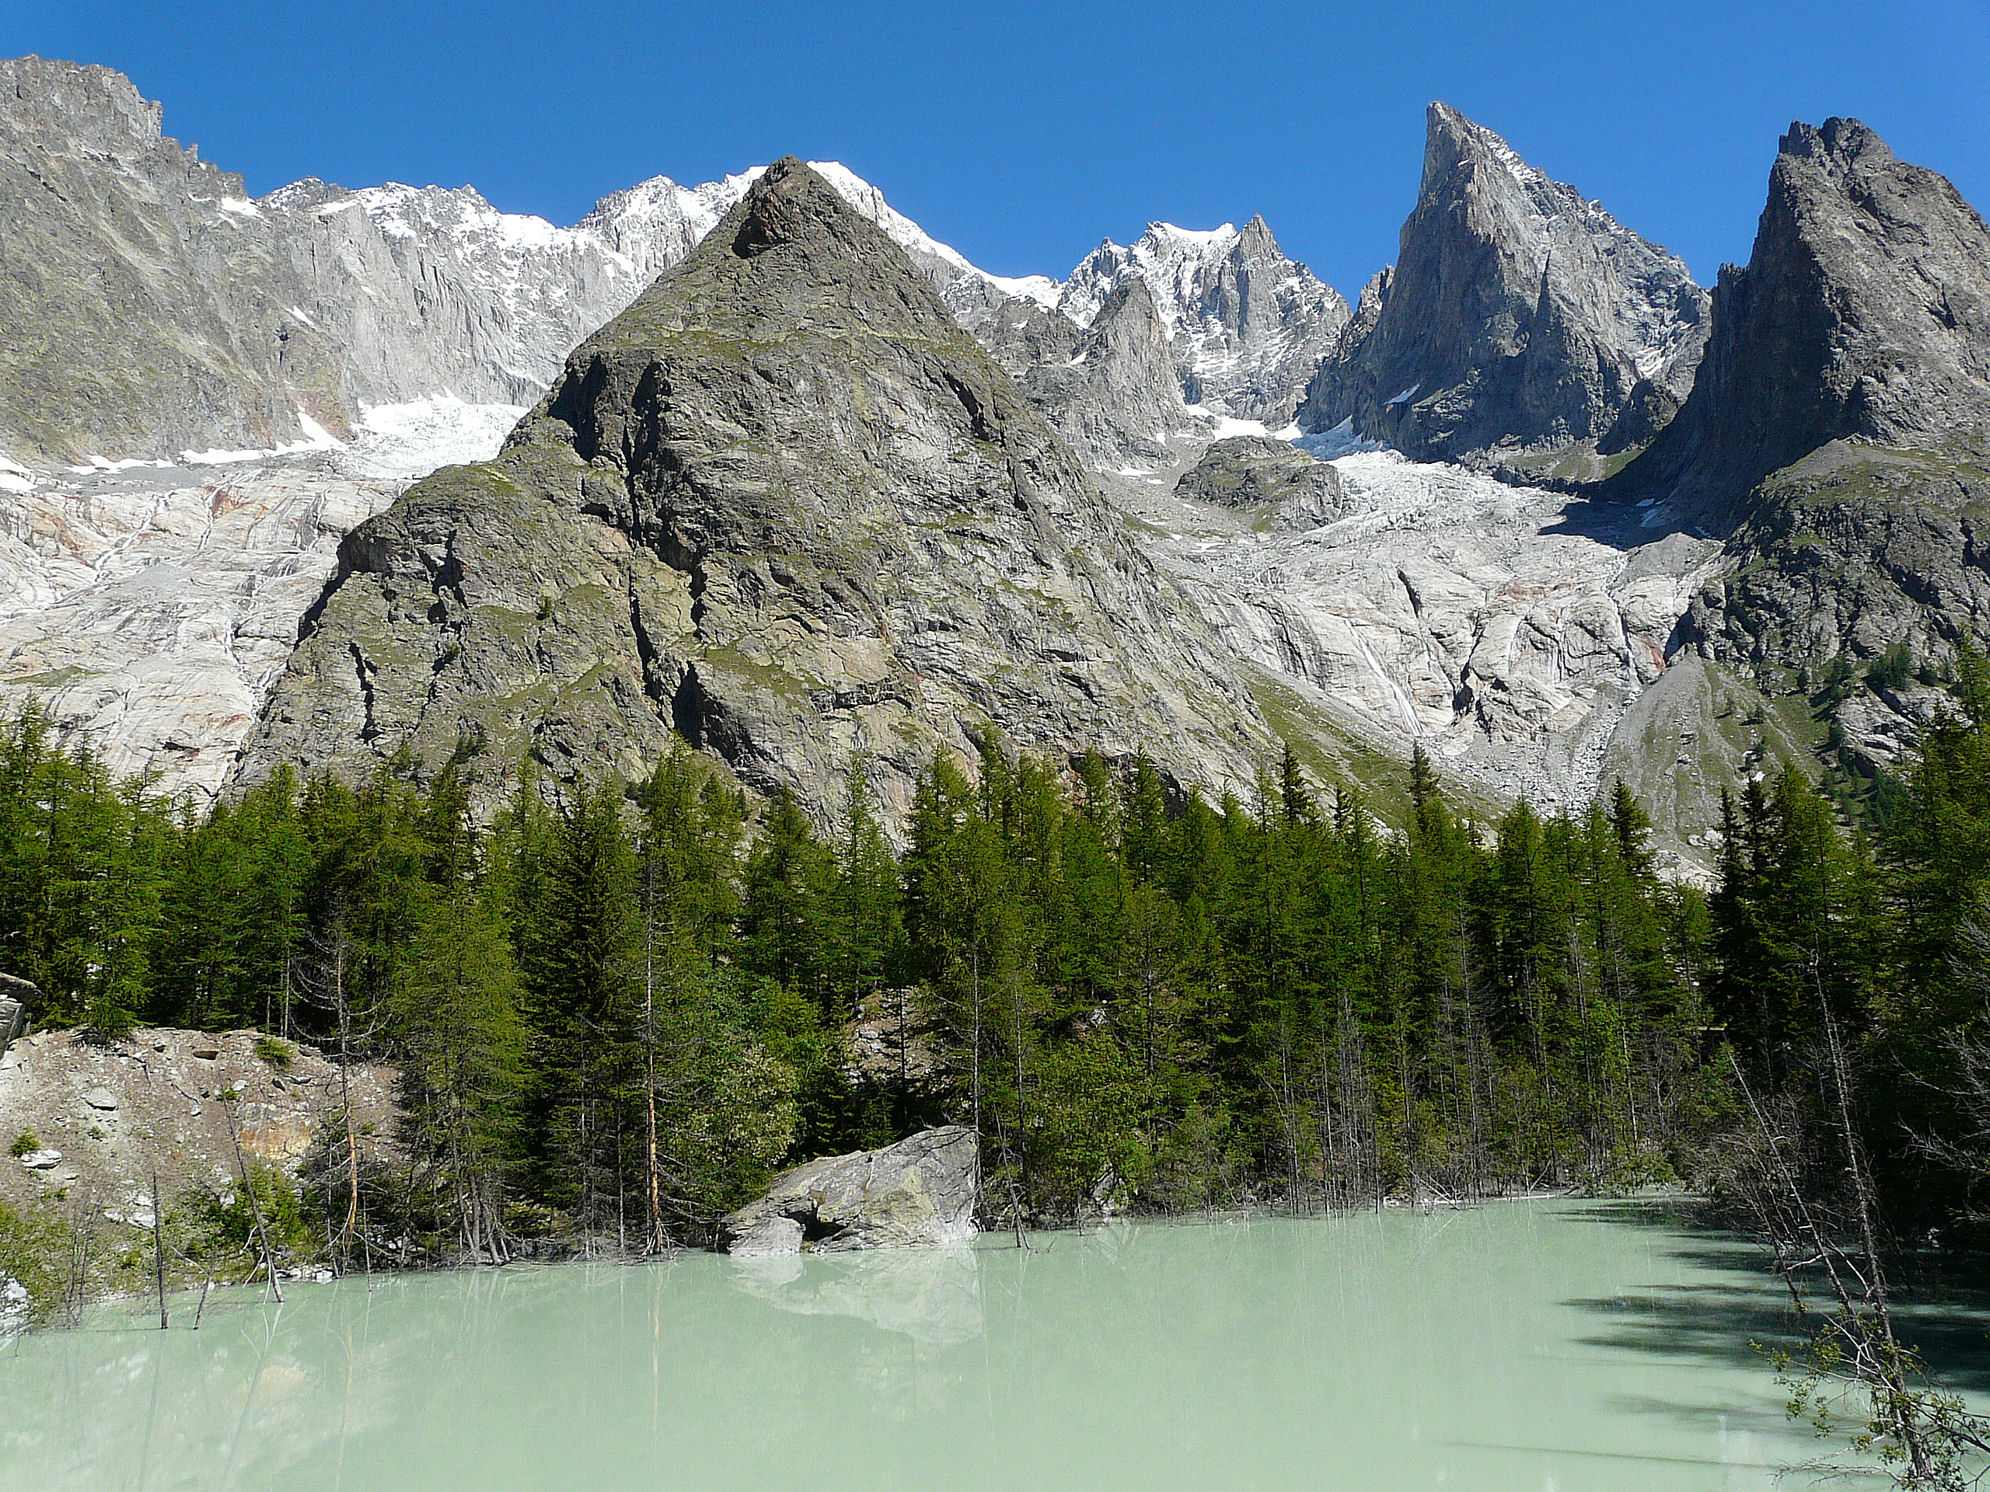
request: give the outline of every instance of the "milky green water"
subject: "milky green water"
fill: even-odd
[[[0,1349],[0,1489],[338,1488],[1033,1489],[1614,1489],[1770,1488],[1777,1466],[1815,1456],[1818,1445],[1786,1422],[1772,1377],[1748,1342],[1780,1329],[1778,1293],[1741,1246],[1688,1231],[1661,1205],[1550,1202],[1334,1219],[1122,1226],[974,1249],[747,1262],[700,1254],[647,1266],[561,1266],[293,1285],[281,1308],[240,1292],[210,1303],[203,1329],[161,1332],[130,1310]]]

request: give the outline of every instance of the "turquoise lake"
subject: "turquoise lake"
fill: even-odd
[[[1786,1419],[1773,1374],[1750,1344],[1785,1330],[1784,1295],[1746,1244],[1690,1229],[1669,1203],[1537,1201],[1332,1218],[1129,1224],[959,1250],[743,1261],[696,1253],[653,1264],[528,1267],[290,1285],[281,1307],[251,1291],[216,1295],[197,1334],[188,1300],[164,1334],[134,1306],[104,1311],[85,1329],[28,1337],[0,1350],[0,1489],[276,1488],[1095,1489],[1770,1489],[1779,1467],[1817,1456],[1820,1444]],[[1942,1315],[1948,1358],[1990,1367],[1982,1319]]]

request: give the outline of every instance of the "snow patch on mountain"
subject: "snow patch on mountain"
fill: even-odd
[[[356,426],[355,439],[335,461],[335,465],[350,476],[375,479],[417,479],[443,466],[492,460],[515,425],[528,411],[520,406],[497,404],[470,404],[446,394],[427,399],[367,408]]]
[[[1171,339],[1180,331],[1186,305],[1195,297],[1197,283],[1236,245],[1239,235],[1234,225],[1226,223],[1213,230],[1191,230],[1155,221],[1135,244],[1122,246],[1108,239],[1078,264],[1059,292],[1055,306],[1080,325],[1088,327],[1114,289],[1136,275],[1146,280],[1163,324]]]

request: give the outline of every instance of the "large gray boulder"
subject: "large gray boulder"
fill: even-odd
[[[734,1255],[791,1254],[958,1243],[971,1238],[979,1180],[977,1142],[971,1129],[951,1126],[924,1131],[885,1149],[819,1159],[781,1175],[765,1197],[728,1216],[720,1225],[720,1248]]]
[[[39,996],[38,988],[30,981],[13,976],[0,974],[0,1054],[4,1054],[11,1042],[25,1032],[27,1023],[27,1006]]]

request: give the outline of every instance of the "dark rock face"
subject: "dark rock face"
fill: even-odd
[[[1274,509],[1278,528],[1305,529],[1330,520],[1342,509],[1346,498],[1336,469],[1288,442],[1268,437],[1244,436],[1215,441],[1196,464],[1176,481],[1176,495],[1233,509]]]
[[[500,784],[528,750],[559,773],[644,773],[681,733],[762,789],[788,785],[821,810],[836,802],[853,751],[870,753],[884,799],[897,808],[936,747],[963,747],[979,721],[997,721],[1020,744],[1055,749],[1148,750],[1188,782],[1244,781],[1267,730],[1198,611],[1135,550],[1063,441],[943,305],[901,250],[798,160],[778,162],[698,248],[568,359],[566,372],[493,463],[439,471],[347,537],[334,581],[266,709],[242,775],[250,780],[284,761],[361,772],[405,741],[432,771],[461,748],[479,785]]]
[[[1604,455],[1636,445],[1664,423],[1688,392],[1705,334],[1706,297],[1680,261],[1619,225],[1603,208],[1521,161],[1502,139],[1442,104],[1432,104],[1418,205],[1402,229],[1399,263],[1369,286],[1348,330],[1310,385],[1298,417],[1303,429],[1326,432],[1346,420],[1361,437],[1386,442],[1421,460],[1542,452],[1584,443]]]
[[[1667,477],[1719,522],[1741,519],[1753,484],[1836,439],[1925,448],[1961,438],[1981,450],[1990,431],[1990,229],[1944,177],[1896,159],[1876,134],[1856,120],[1830,119],[1820,129],[1796,123],[1782,139],[1749,265],[1724,268],[1714,298],[1712,334],[1696,387],[1673,425],[1640,461],[1642,483]]]
[[[979,1184],[978,1145],[971,1129],[950,1126],[920,1132],[887,1148],[812,1161],[778,1177],[766,1196],[726,1217],[720,1225],[720,1248],[739,1256],[956,1244],[972,1238]]]
[[[1817,670],[1841,654],[1868,660],[1901,643],[1915,660],[1937,657],[1990,623],[1990,393],[1990,229],[1941,175],[1896,159],[1873,132],[1855,120],[1831,119],[1818,128],[1796,123],[1783,138],[1748,266],[1724,269],[1714,298],[1712,334],[1694,391],[1677,418],[1607,489],[1621,496],[1669,501],[1683,518],[1727,537],[1727,575],[1696,599],[1686,631],[1719,659]],[[1885,762],[1918,733],[1926,704],[1910,691],[1855,690],[1834,709],[1841,734],[1855,754]]]

